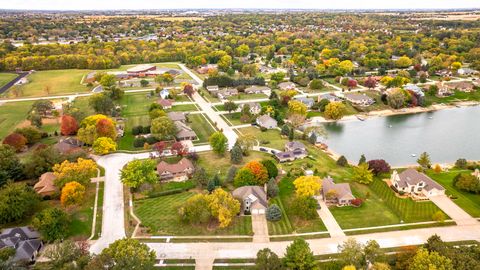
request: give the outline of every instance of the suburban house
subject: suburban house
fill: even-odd
[[[355,105],[362,106],[368,106],[373,104],[374,102],[375,104],[375,100],[371,98],[365,94],[351,93],[347,93],[345,94],[344,95],[345,99]]]
[[[257,186],[245,186],[235,189],[232,193],[233,197],[237,199],[241,202],[242,208],[242,213],[247,215],[250,214],[254,215],[259,214],[265,214],[266,209],[268,206],[268,202],[266,193],[264,188]]]
[[[218,91],[219,91],[219,89],[218,85],[210,85],[212,86],[207,86],[206,89],[211,95],[216,96]]]
[[[317,102],[319,102],[324,99],[325,99],[331,102],[336,102],[341,101],[341,99],[334,95],[329,93],[325,94],[323,94],[318,96]]]
[[[159,94],[159,96],[163,99],[167,99],[169,97],[170,93],[168,89],[162,89]]]
[[[448,87],[453,90],[456,90],[464,92],[470,92],[474,90],[474,86],[472,82],[460,81],[462,82],[458,82],[446,83],[447,87]]]
[[[399,175],[395,169],[391,176],[391,183],[394,188],[397,192],[402,193],[408,194],[412,196],[423,196],[427,197],[445,194],[445,189],[439,184],[424,174],[419,172],[413,168],[409,168],[401,173]]]
[[[41,197],[51,196],[58,192],[58,188],[54,185],[54,181],[55,181],[57,177],[55,176],[53,172],[46,172],[40,176],[39,181],[34,185],[34,189]]]
[[[25,262],[30,263],[35,261],[38,253],[41,249],[43,247],[43,243],[40,239],[40,235],[38,232],[31,229],[25,226],[26,227],[22,227],[8,228],[3,230],[0,235],[0,250],[4,248],[11,248],[15,249],[15,254],[13,258],[13,262]]]
[[[424,97],[425,95],[422,89],[418,86],[414,84],[408,84],[404,86],[404,89],[408,91],[412,91],[418,97]]]
[[[84,79],[83,82],[88,84],[89,83],[93,83],[97,80],[95,78],[96,72],[91,72],[87,74]]]
[[[267,92],[269,92],[272,90],[268,87],[264,86],[257,86],[253,85],[255,86],[251,86],[245,89],[244,92],[247,94],[259,94]]]
[[[436,83],[437,89],[438,87],[437,96],[442,97],[450,96],[450,95],[454,94],[454,91],[448,87],[446,86],[444,82],[440,82],[442,83]]]
[[[80,151],[83,144],[84,143],[74,138],[68,137],[66,138],[59,141],[61,142],[59,142],[54,145],[54,148],[60,152],[62,154],[68,154],[73,152]]]
[[[302,159],[308,156],[308,153],[304,144],[300,142],[296,141],[290,141],[292,142],[287,142],[285,145],[285,151],[283,152],[279,152],[275,154],[276,159],[280,162],[286,162],[293,161],[298,159]]]
[[[197,135],[194,130],[181,121],[175,121],[174,123],[176,126],[177,130],[177,134],[175,135],[176,139],[180,141],[187,140],[195,140],[197,139]]]
[[[197,67],[197,72],[200,74],[206,74],[211,70],[216,70],[218,69],[218,65],[216,64],[206,64],[208,65],[203,65],[198,68]]]
[[[256,120],[256,122],[260,127],[268,129],[272,129],[277,128],[277,121],[268,115],[261,115],[263,116],[259,116]]]
[[[161,105],[163,109],[170,109],[172,108],[172,104],[173,104],[172,100],[168,99],[165,99],[161,98],[157,100],[157,104]]]
[[[242,108],[248,104],[250,113],[256,115],[260,114],[262,108],[260,104],[255,102],[251,102],[249,103],[244,103],[239,105],[240,109],[244,109]]]
[[[294,90],[296,89],[296,85],[292,82],[283,82],[278,84],[278,88],[281,90]]]
[[[228,97],[238,95],[238,90],[234,88],[225,88],[227,89],[223,89],[216,92],[218,93],[216,94],[219,99],[226,99]]]
[[[127,74],[135,75],[136,76],[140,76],[141,74],[145,74],[146,72],[156,70],[156,66],[148,64],[141,64],[143,65],[138,65],[134,67],[127,69]]]
[[[168,112],[167,114],[168,118],[175,122],[175,121],[179,121],[184,123],[186,122],[186,118],[184,113],[180,112]]]
[[[442,69],[437,71],[436,70],[435,74],[442,77],[448,77],[452,76],[452,72],[450,70],[446,69]]]
[[[479,72],[475,70],[470,68],[460,68],[460,70],[459,68],[457,72],[459,75],[468,76],[473,75]]]
[[[178,163],[172,164],[162,161],[157,165],[157,172],[160,176],[160,180],[165,181],[172,181],[179,182],[188,180],[194,172],[195,168],[191,161],[186,158],[182,158]]]
[[[294,99],[297,100],[301,102],[306,105],[309,109],[313,106],[315,102],[313,98],[303,97],[299,97]]]
[[[329,176],[324,178],[322,182],[322,188],[321,192],[323,200],[329,205],[337,205],[342,206],[351,205],[351,203],[355,198],[351,191],[350,185],[347,183],[334,183],[333,179]]]

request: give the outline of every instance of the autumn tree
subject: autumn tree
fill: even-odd
[[[125,238],[123,239],[117,240],[111,244],[106,248],[102,251],[101,255],[105,255],[111,258],[111,263],[112,267],[108,269],[114,270],[129,269],[146,270],[153,269],[156,262],[156,256],[155,251],[151,250],[146,244],[142,243],[135,239],[129,238]]]
[[[341,102],[330,102],[329,104],[325,106],[325,112],[324,112],[326,120],[327,119],[338,120],[342,118],[344,116],[346,109],[345,105]]]
[[[140,187],[143,183],[150,183],[152,184],[158,182],[158,176],[155,171],[156,167],[156,161],[149,159],[145,160],[135,160],[127,164],[121,171],[121,181],[127,186],[132,188],[136,188]]]
[[[18,133],[12,133],[7,136],[4,139],[2,143],[5,145],[8,145],[12,147],[18,152],[20,152],[25,147],[27,143],[27,139],[22,135]]]
[[[213,151],[219,155],[223,155],[227,149],[227,146],[228,140],[224,134],[222,132],[218,131],[217,131],[210,136],[209,139],[210,146],[211,146]]]
[[[249,151],[254,147],[255,143],[257,143],[257,138],[254,136],[250,134],[245,134],[238,137],[236,143],[241,149],[242,150],[242,154],[246,156],[249,155]]]
[[[372,181],[373,183],[373,175],[372,170],[369,169],[369,165],[365,163],[363,163],[355,167],[353,167],[353,180],[362,184],[370,184]]]
[[[112,119],[106,118],[104,119],[99,119],[96,124],[96,136],[99,137],[106,137],[111,139],[114,140],[117,138],[117,134],[115,124]]]
[[[174,153],[179,156],[185,156],[188,154],[189,150],[187,146],[181,142],[176,142],[172,144],[171,148],[171,152]]]
[[[55,184],[58,188],[63,188],[64,185],[69,182],[76,181],[85,186],[89,183],[91,178],[97,176],[97,166],[95,162],[89,159],[78,158],[76,162],[71,162],[66,160],[59,164],[54,165],[52,169],[56,177]]]
[[[179,211],[182,221],[192,224],[204,224],[209,222],[212,217],[211,213],[209,209],[209,203],[205,194],[196,194],[188,199],[182,206]]]
[[[177,129],[175,125],[171,119],[166,116],[164,116],[153,119],[151,125],[151,131],[152,135],[156,137],[159,140],[168,140],[172,139],[176,135]]]
[[[396,66],[400,68],[406,68],[412,65],[413,61],[407,56],[401,56],[396,62]]]
[[[269,177],[267,169],[259,162],[257,161],[252,161],[248,163],[242,168],[249,170],[252,174],[253,174],[256,185],[260,185],[261,186],[265,184],[268,181]]]
[[[311,270],[318,269],[317,263],[312,251],[311,250],[308,243],[302,238],[297,238],[287,247],[284,259],[283,260],[284,265],[289,269],[299,269],[305,270],[309,269]]]
[[[190,97],[192,97],[192,95],[193,95],[195,91],[192,85],[190,84],[185,84],[183,88],[183,93]]]
[[[116,149],[117,145],[116,145],[115,141],[108,137],[98,137],[94,142],[92,146],[93,150],[94,150],[95,154],[104,155],[112,152],[117,150]]]
[[[369,76],[364,82],[364,86],[370,89],[372,89],[376,87],[377,85],[377,80],[373,77]]]
[[[65,185],[62,189],[60,200],[63,206],[69,206],[79,204],[83,199],[85,195],[85,187],[79,183],[75,181],[73,181],[65,184]]]
[[[70,222],[67,214],[62,210],[57,208],[51,207],[53,208],[48,208],[36,214],[33,219],[32,222],[33,227],[38,230],[41,234],[43,239],[49,242],[52,242],[56,240],[61,240],[65,239],[68,235]]]
[[[434,251],[430,252],[423,248],[419,248],[414,256],[411,261],[408,268],[410,270],[428,270],[433,269],[452,270],[454,269],[451,260],[446,257],[441,255],[437,252]]]
[[[292,100],[288,102],[288,106],[289,114],[295,114],[304,115],[304,117],[307,113],[307,106],[303,103],[300,101],[296,100]]]
[[[397,109],[401,108],[405,105],[406,101],[406,98],[404,93],[403,90],[398,88],[390,92],[387,96],[387,102],[392,108]]]
[[[379,159],[377,160],[372,160],[368,161],[368,166],[371,171],[376,175],[384,173],[388,173],[390,170],[391,169],[389,164],[384,160],[383,159]]]
[[[75,135],[77,132],[79,128],[79,127],[78,123],[76,119],[69,115],[63,115],[61,119],[61,134],[65,136]]]
[[[233,219],[240,211],[240,202],[233,197],[230,193],[223,190],[219,188],[214,191],[209,195],[208,194],[207,199],[212,216],[217,219],[220,228],[224,228],[230,225]]]
[[[353,238],[349,238],[337,247],[339,254],[339,258],[341,262],[345,265],[354,265],[352,266],[357,267],[360,269],[363,263],[363,247],[357,240]]]
[[[295,179],[293,183],[295,187],[296,195],[300,197],[311,197],[318,193],[320,191],[321,185],[321,181],[320,177],[316,176],[301,176],[296,179]]]

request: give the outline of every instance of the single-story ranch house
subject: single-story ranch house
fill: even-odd
[[[285,143],[285,151],[283,152],[279,152],[275,154],[276,159],[280,162],[285,162],[292,161],[305,158],[308,154],[307,152],[304,144],[300,142],[294,141],[290,142]]]
[[[325,202],[329,205],[336,205],[343,206],[350,205],[355,198],[351,191],[350,185],[347,183],[340,183],[336,184],[330,176],[327,177],[322,180],[322,197]]]
[[[263,116],[259,116],[256,120],[256,123],[261,127],[268,129],[272,129],[277,128],[277,121],[268,115],[261,115]]]
[[[53,172],[46,172],[40,176],[39,181],[34,185],[34,189],[36,193],[43,197],[47,196],[51,196],[58,192],[58,188],[54,185],[54,183],[56,179],[57,178]]]
[[[374,102],[375,104],[375,100],[371,98],[365,94],[351,93],[348,93],[344,94],[346,100],[350,102],[355,105],[362,106],[368,106],[373,104]]]
[[[394,170],[391,176],[391,183],[394,188],[397,192],[407,194],[411,196],[430,197],[432,196],[443,195],[445,194],[445,189],[439,184],[424,174],[419,172],[412,168],[406,170],[399,174]]]
[[[257,186],[244,186],[236,189],[232,192],[233,197],[237,199],[241,202],[242,208],[242,212],[245,214],[254,214],[252,215],[261,214],[265,214],[266,208],[268,207],[268,203],[267,196],[265,191],[263,187]]]
[[[172,164],[162,161],[157,165],[157,172],[160,176],[160,180],[165,181],[170,181],[179,182],[188,180],[194,172],[195,168],[191,161],[186,158],[182,158],[178,163]]]

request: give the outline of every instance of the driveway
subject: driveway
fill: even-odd
[[[251,214],[252,222],[252,227],[254,234],[253,238],[253,242],[260,243],[262,243],[269,242],[269,238],[267,222],[265,214],[253,214],[252,216]]]
[[[440,195],[436,196],[433,196],[429,198],[432,202],[436,205],[452,219],[459,225],[475,225],[479,224],[477,220],[472,217],[445,195]]]
[[[345,234],[329,210],[328,207],[324,201],[318,197],[317,196],[317,200],[320,205],[321,209],[318,209],[317,212],[321,219],[325,225],[330,235],[330,237],[343,237],[346,235]]]

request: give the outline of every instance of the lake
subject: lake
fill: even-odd
[[[480,160],[480,106],[452,108],[431,112],[369,118],[364,121],[355,120],[324,124],[328,134],[327,144],[332,151],[338,154],[346,156],[348,160],[356,164],[362,153],[366,156],[367,160],[376,159],[384,159],[393,166],[402,166],[416,164],[417,157],[424,151],[428,152],[433,163],[453,163],[459,158],[465,158],[469,160]],[[412,154],[417,155],[412,158]]]

